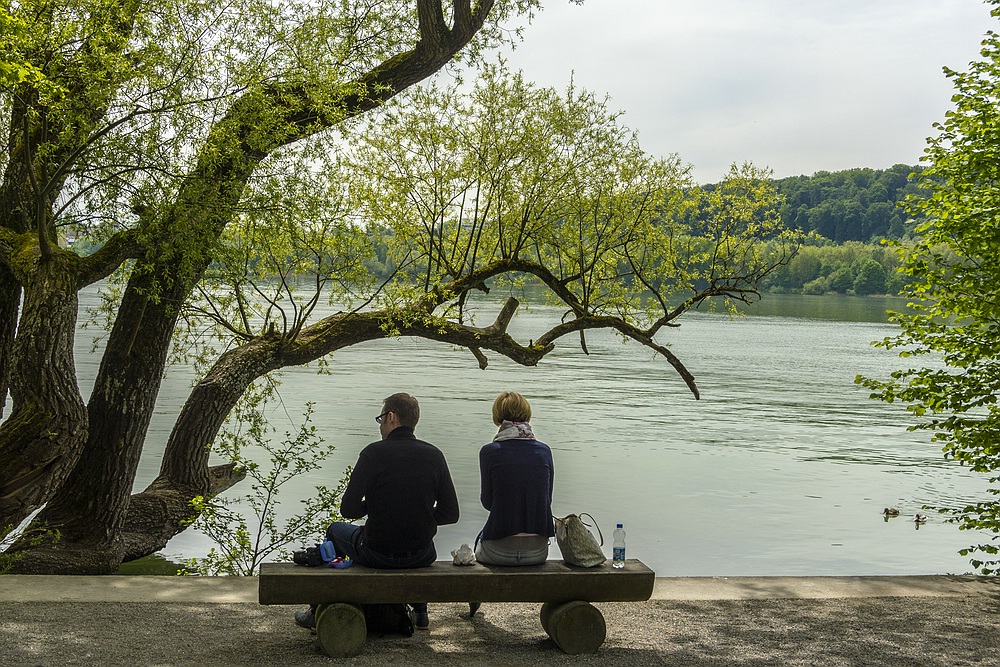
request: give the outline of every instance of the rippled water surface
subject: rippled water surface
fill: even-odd
[[[924,434],[905,432],[908,418],[903,408],[868,400],[867,391],[852,384],[857,373],[884,377],[902,361],[868,344],[896,331],[884,318],[885,306],[902,307],[899,301],[841,297],[767,297],[743,318],[695,311],[661,337],[694,373],[703,397],[696,401],[669,365],[646,349],[603,332],[589,335],[589,357],[568,339],[536,368],[525,368],[490,353],[490,367],[482,372],[469,352],[426,341],[403,339],[356,346],[335,355],[329,376],[306,369],[288,369],[283,378],[284,405],[273,414],[279,432],[295,428],[285,415],[299,416],[305,401],[317,402],[316,426],[338,449],[324,470],[282,493],[290,511],[315,483],[332,483],[378,433],[373,420],[385,395],[408,390],[421,400],[422,416],[417,435],[438,445],[447,456],[463,507],[459,524],[441,528],[437,540],[439,555],[473,539],[486,518],[478,502],[478,448],[494,434],[489,409],[498,391],[521,390],[533,404],[535,433],[552,447],[556,466],[555,513],[590,512],[608,535],[617,521],[626,524],[629,556],[642,559],[660,575],[849,575],[965,572],[971,568],[957,550],[979,540],[934,516],[918,529],[911,517],[923,504],[952,503],[984,497],[985,480],[949,462]],[[188,369],[172,369],[163,387],[136,486],[142,487],[156,475],[158,455],[193,376]],[[532,307],[519,313],[510,329],[521,338],[535,338],[562,315],[552,308]],[[173,559],[201,555],[210,547],[206,539],[193,533],[176,537],[164,553]],[[89,352],[91,335],[80,336],[77,362],[86,397],[100,358]],[[884,506],[899,506],[904,515],[885,522],[880,514]],[[488,322],[498,306],[485,302],[481,319]]]

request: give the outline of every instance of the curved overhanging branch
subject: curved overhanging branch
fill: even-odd
[[[714,295],[727,293],[726,291],[713,288],[702,292],[686,301],[679,307],[655,321],[651,327],[645,330],[629,324],[618,317],[592,315],[567,287],[568,282],[558,278],[544,266],[525,260],[513,259],[506,262],[510,269],[531,274],[537,277],[565,303],[570,306],[576,317],[553,328],[535,340],[535,344],[550,349],[557,339],[574,332],[579,332],[581,336],[581,343],[586,353],[586,345],[583,336],[585,330],[590,329],[607,328],[613,329],[653,350],[666,359],[684,381],[696,399],[701,397],[693,376],[679,359],[667,347],[655,342],[654,335],[663,326],[680,315],[692,305]]]
[[[494,0],[480,0],[473,9],[468,0],[455,0],[451,27],[444,19],[441,0],[416,0],[417,8],[419,39],[412,49],[389,58],[340,90],[353,91],[344,95],[335,87],[324,90],[318,90],[298,83],[280,84],[269,87],[265,92],[271,103],[291,110],[286,121],[297,129],[281,137],[275,137],[274,146],[264,150],[271,150],[303,138],[343,120],[380,106],[399,92],[423,80],[437,71],[447,63],[479,33],[494,6]],[[323,96],[339,99],[339,104],[330,104]]]
[[[665,358],[682,378],[696,399],[700,399],[700,393],[695,382],[694,376],[690,373],[679,359],[665,346],[656,342],[649,330],[641,329],[625,322],[619,318],[610,316],[586,315],[560,324],[552,328],[535,341],[535,344],[550,347],[554,346],[555,341],[562,337],[575,332],[583,332],[589,329],[613,329],[651,349],[658,354]]]
[[[677,357],[665,346],[655,342],[650,334],[644,331],[621,323],[616,329],[651,349],[665,358],[683,380],[696,399],[700,399],[700,392],[696,384],[694,377]]]
[[[183,301],[209,260],[202,246],[209,247],[230,222],[232,210],[258,164],[278,148],[315,134],[379,106],[402,90],[432,75],[452,59],[482,28],[494,4],[494,0],[481,0],[473,9],[467,0],[455,0],[453,25],[449,28],[443,19],[441,0],[417,0],[419,40],[414,48],[391,57],[346,85],[336,81],[317,87],[295,82],[275,82],[260,90],[249,90],[234,102],[227,114],[217,123],[171,209],[157,225],[146,223],[153,235],[146,243],[149,247],[172,246],[177,238],[183,238],[195,269],[179,280],[170,274],[178,263],[151,266],[147,282],[173,283],[178,286],[164,299],[177,303]],[[86,276],[99,276],[116,258],[132,254],[119,246],[94,259]],[[259,127],[265,121],[270,125],[287,129],[261,137]],[[136,283],[140,291],[152,291],[149,284]],[[191,232],[197,230],[198,243],[194,243]],[[157,320],[149,326],[167,326]],[[198,218],[203,223],[191,225]]]
[[[455,322],[428,314],[421,305],[410,309],[361,313],[338,313],[302,330],[296,340],[287,345],[281,353],[281,366],[306,364],[350,345],[390,337],[419,337],[473,349],[490,349],[522,365],[533,366],[554,347],[537,343],[526,346],[519,343],[507,333],[507,328],[519,304],[516,298],[509,297],[494,322],[486,327],[476,327]]]
[[[526,346],[519,343],[507,333],[507,327],[519,304],[516,298],[509,297],[494,322],[491,326],[480,328],[436,318],[422,318],[407,325],[405,329],[400,329],[400,335],[419,337],[465,347],[471,350],[479,362],[480,368],[486,369],[488,361],[480,350],[488,349],[503,355],[516,363],[526,366],[534,366],[546,355],[554,349],[554,344],[535,341]]]

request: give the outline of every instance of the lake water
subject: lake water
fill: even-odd
[[[863,575],[967,572],[971,566],[956,550],[983,540],[932,515],[928,523],[916,527],[911,518],[924,504],[959,503],[985,498],[986,480],[946,460],[925,434],[905,432],[909,417],[902,407],[869,400],[867,391],[852,384],[856,373],[884,377],[902,361],[868,343],[895,332],[884,316],[886,306],[901,307],[901,300],[769,295],[743,318],[694,311],[661,337],[695,374],[703,399],[696,401],[669,365],[641,346],[602,332],[589,335],[589,357],[567,339],[536,368],[524,368],[489,352],[490,368],[481,372],[470,352],[416,339],[380,341],[336,353],[328,376],[303,368],[288,369],[283,376],[283,406],[272,415],[278,431],[294,430],[305,401],[316,401],[315,425],[338,448],[322,472],[300,479],[297,487],[282,492],[283,505],[292,511],[316,483],[334,483],[366,444],[379,437],[374,419],[385,396],[397,391],[411,392],[423,407],[417,435],[441,447],[448,460],[463,508],[460,523],[441,528],[436,541],[440,557],[475,537],[487,517],[478,500],[478,449],[494,435],[490,407],[498,392],[514,388],[532,402],[535,434],[552,447],[556,467],[554,513],[592,513],[608,538],[617,521],[625,524],[629,557],[642,559],[661,576],[728,575]],[[142,489],[157,473],[161,449],[193,377],[189,369],[175,368],[167,374],[136,485]],[[522,309],[510,329],[522,339],[535,338],[560,317],[561,311],[544,307]],[[174,539],[162,555],[177,559],[203,555],[211,544],[190,530]],[[90,352],[91,332],[80,335],[77,362],[86,397],[100,358]],[[885,506],[899,506],[904,516],[885,521],[880,513]],[[487,302],[481,320],[491,321],[496,308]],[[97,295],[86,291],[81,301],[92,304]]]

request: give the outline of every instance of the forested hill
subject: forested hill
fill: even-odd
[[[775,187],[786,199],[780,210],[783,222],[788,227],[816,233],[820,238],[809,239],[792,260],[766,277],[759,286],[765,291],[817,294],[833,293],[865,295],[880,294],[897,294],[906,278],[898,270],[900,257],[894,250],[880,243],[884,239],[900,239],[913,232],[913,223],[899,205],[908,195],[922,192],[910,176],[922,167],[899,164],[884,170],[858,168],[834,172],[820,171],[811,176],[799,176],[771,180]]]
[[[909,194],[917,193],[918,189],[908,176],[921,167],[898,164],[884,170],[861,168],[832,172],[821,171],[811,176],[799,176],[773,180],[773,184],[786,200],[780,212],[786,226],[814,232],[836,243],[851,241],[873,242],[885,238],[900,238],[910,230],[906,224],[907,214],[896,205]]]

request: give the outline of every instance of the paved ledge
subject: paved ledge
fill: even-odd
[[[195,603],[257,603],[257,577],[211,577],[114,575],[106,576],[44,575],[1,575],[0,580],[0,602],[172,602]]]
[[[659,600],[741,600],[764,599],[827,599],[881,597],[956,597],[979,593],[1000,593],[1000,579],[992,577],[945,575],[922,575],[918,576],[833,576],[799,577],[774,576],[770,577],[698,577],[656,578],[652,599]]]
[[[693,577],[657,578],[652,596],[653,600],[829,599],[877,597],[956,597],[977,594],[1000,594],[1000,579],[991,577],[940,575],[907,576],[743,577]],[[257,577],[89,576],[57,575],[2,575],[0,579],[0,602],[110,602],[257,603],[258,588]]]

